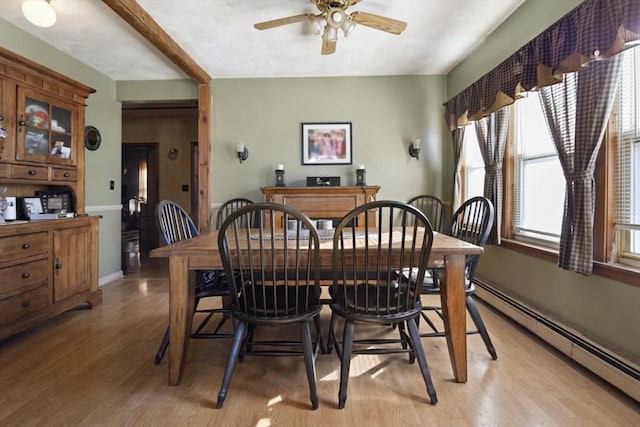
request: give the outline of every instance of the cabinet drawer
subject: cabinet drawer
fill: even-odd
[[[11,294],[20,289],[31,287],[39,283],[47,281],[48,273],[48,260],[45,259],[12,266],[0,270],[0,295],[7,294]]]
[[[0,178],[8,178],[9,176],[9,165],[5,163],[0,163]],[[0,158],[2,158],[1,154],[0,153]]]
[[[0,300],[0,325],[5,324],[42,309],[48,307],[50,298],[49,289],[47,285],[7,298]]]
[[[48,180],[48,168],[40,166],[13,165],[12,165],[11,174],[11,178],[27,179],[36,180]]]
[[[77,181],[77,171],[72,169],[53,168],[52,173],[52,180],[57,181]]]
[[[0,253],[2,253],[2,265],[10,261],[22,259],[40,254],[46,254],[48,251],[48,232],[40,232],[16,236],[0,237]]]

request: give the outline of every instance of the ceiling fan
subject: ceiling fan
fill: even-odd
[[[407,26],[406,22],[368,13],[356,11],[348,15],[345,11],[349,7],[360,2],[360,0],[311,0],[316,6],[320,12],[319,14],[302,14],[253,24],[256,29],[263,30],[308,20],[314,33],[322,36],[322,48],[320,52],[324,55],[333,54],[336,49],[336,44],[338,37],[338,30],[342,30],[346,38],[358,24],[394,34],[400,34]]]

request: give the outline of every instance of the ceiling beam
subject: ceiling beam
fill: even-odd
[[[123,19],[127,22],[140,34],[189,76],[199,84],[210,84],[211,78],[206,71],[195,62],[159,25],[135,0],[103,0],[103,2]]]
[[[196,188],[191,190],[197,192],[197,222],[200,232],[208,231],[210,227],[211,207],[209,186],[212,131],[210,118],[212,113],[211,87],[212,79],[205,70],[198,65],[159,25],[135,0],[103,0],[103,2],[197,83],[199,88],[198,93],[198,163],[197,167],[198,177]]]

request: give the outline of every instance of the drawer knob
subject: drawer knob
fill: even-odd
[[[22,245],[22,249],[24,249],[25,250],[30,248],[30,244],[28,243],[26,243]]]
[[[70,176],[71,175],[67,172],[65,172],[63,176],[66,178]]]
[[[30,273],[28,272],[26,272],[22,274],[22,278],[25,279],[29,278],[30,277]]]
[[[28,308],[30,304],[29,300],[26,300],[22,302],[22,306],[26,308],[27,306]]]
[[[36,175],[36,171],[34,170],[30,170],[29,169],[28,174],[32,176]]]
[[[55,268],[58,270],[62,268],[63,266],[62,264],[58,262],[58,263],[55,264]]]

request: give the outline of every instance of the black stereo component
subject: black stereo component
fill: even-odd
[[[340,177],[338,176],[333,177],[325,176],[319,176],[315,177],[306,177],[306,184],[308,187],[327,186],[340,186]]]

